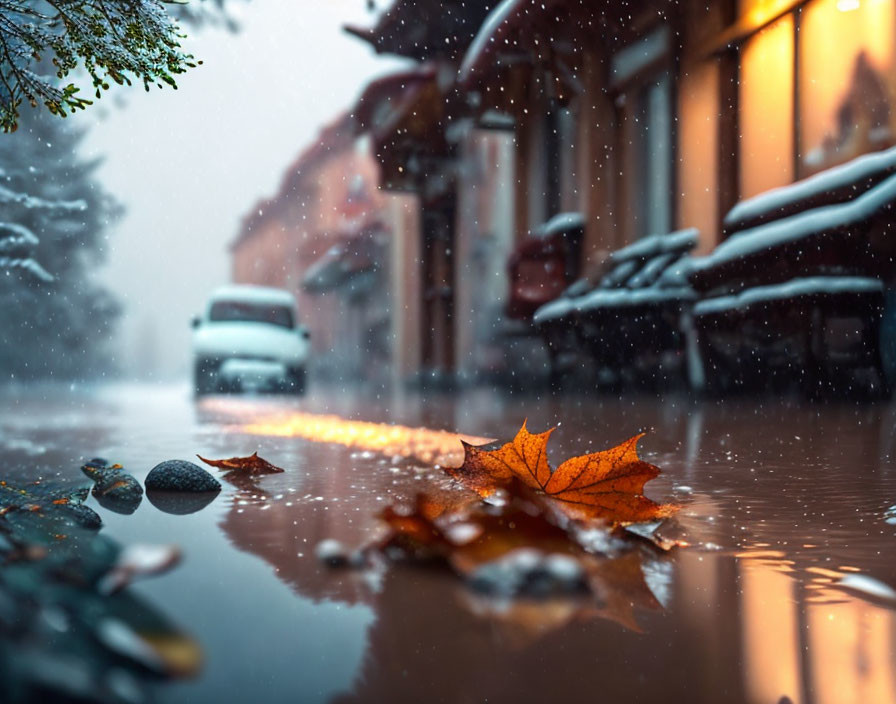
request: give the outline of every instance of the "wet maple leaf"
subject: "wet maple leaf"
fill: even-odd
[[[516,549],[535,547],[545,552],[575,554],[584,554],[583,550],[572,537],[554,518],[543,500],[525,487],[514,482],[509,485],[509,499],[502,507],[484,511],[484,504],[448,509],[438,500],[427,494],[417,494],[413,506],[399,509],[389,506],[378,516],[391,530],[380,549],[397,548],[416,561],[444,560],[459,574],[469,576],[477,567],[499,558]]]
[[[235,457],[219,460],[215,460],[207,459],[197,454],[197,457],[206,464],[226,471],[244,475],[255,475],[264,474],[283,473],[285,470],[270,463],[261,457],[255,452],[251,456],[245,457]]]
[[[631,630],[640,632],[636,611],[662,608],[645,580],[642,563],[649,555],[637,546],[618,557],[604,556],[584,550],[564,513],[552,510],[551,500],[512,479],[507,488],[508,500],[499,505],[476,504],[459,511],[447,509],[430,495],[419,494],[411,505],[388,507],[379,515],[390,531],[376,548],[392,559],[399,555],[415,564],[442,564],[464,580],[476,580],[482,568],[505,563],[505,568],[491,571],[484,590],[475,588],[464,596],[464,602],[476,614],[502,624],[515,645],[523,645],[574,620],[596,618],[612,620]],[[549,580],[536,587],[527,580],[559,555],[579,566],[580,576],[568,574],[560,581],[545,571],[539,578]],[[523,568],[519,558],[524,552],[528,560],[540,561],[540,566]],[[511,601],[501,587],[514,590]],[[500,590],[495,594],[487,590],[496,587]],[[528,577],[522,573],[534,569]]]
[[[381,550],[397,549],[416,560],[421,561],[447,559],[453,547],[447,536],[435,521],[443,512],[443,507],[424,494],[417,494],[413,507],[409,510],[402,510],[389,506],[380,513],[379,518],[389,527],[390,532],[385,541],[379,546]]]
[[[636,435],[615,448],[570,458],[554,469],[550,465],[546,453],[548,440],[554,429],[536,434],[528,432],[525,422],[514,439],[495,450],[464,443],[465,456],[463,464],[457,468],[445,468],[449,474],[483,496],[489,496],[515,479],[536,492],[541,492],[557,502],[558,507],[571,518],[599,519],[615,524],[648,521],[669,516],[676,510],[675,506],[658,504],[643,495],[644,484],[661,473],[657,467],[638,458],[636,446],[643,434]]]

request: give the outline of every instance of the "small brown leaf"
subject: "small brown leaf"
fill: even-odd
[[[251,456],[245,457],[235,457],[219,460],[213,460],[207,459],[197,454],[197,457],[206,464],[228,472],[232,472],[244,475],[254,475],[265,474],[282,473],[286,470],[273,465],[262,458],[255,452]]]

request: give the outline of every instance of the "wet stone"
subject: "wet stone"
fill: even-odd
[[[578,561],[569,556],[558,554],[546,555],[537,550],[519,549],[508,554],[503,558],[481,565],[469,576],[468,583],[473,590],[487,594],[505,596],[543,596],[580,593],[588,589],[584,572]]]
[[[891,525],[896,525],[896,504],[890,506],[884,513],[884,521]]]
[[[98,458],[94,458],[83,465],[81,469],[86,476],[94,481],[93,494],[101,503],[118,512],[125,513],[132,513],[142,500],[143,489],[139,482],[130,474],[124,471],[120,465],[108,465]]]
[[[319,542],[315,549],[315,554],[318,560],[330,567],[347,567],[350,563],[350,558],[348,550],[341,542],[331,539],[327,539]]]
[[[87,506],[76,504],[71,504],[63,507],[62,513],[74,524],[84,528],[93,529],[99,529],[102,525],[102,519],[94,510]]]
[[[211,474],[202,468],[190,462],[181,460],[168,460],[156,465],[150,472],[145,481],[145,488],[160,491],[201,492],[215,492],[220,491],[221,485]]]
[[[159,490],[148,488],[146,494],[149,501],[154,507],[165,513],[176,515],[186,515],[200,511],[215,500],[217,493],[210,491],[195,493]]]

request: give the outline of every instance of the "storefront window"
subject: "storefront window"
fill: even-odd
[[[621,134],[626,157],[625,189],[624,208],[626,215],[627,240],[668,232],[671,228],[672,154],[671,88],[668,73],[662,71],[630,89],[623,104]]]
[[[742,47],[739,106],[740,144],[740,197],[745,198],[791,182],[794,178],[793,158],[794,148],[793,141],[794,17],[786,15],[752,37]]]
[[[715,242],[714,234],[718,224],[717,204],[718,154],[718,116],[720,112],[719,89],[719,69],[715,63],[703,63],[684,72],[681,77],[679,92],[680,127],[678,132],[679,146],[678,176],[679,192],[678,218],[680,227],[696,227],[701,231],[700,252],[706,252]]]
[[[805,7],[800,16],[800,77],[799,90],[800,112],[800,176],[807,175],[850,159],[860,154],[893,145],[896,125],[896,88],[894,47],[896,43],[896,8],[891,0],[816,0]]]

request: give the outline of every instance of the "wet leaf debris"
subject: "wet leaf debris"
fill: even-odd
[[[169,679],[195,675],[202,665],[201,647],[154,606],[127,589],[134,579],[167,571],[180,560],[180,551],[174,546],[135,545],[125,548],[101,533],[102,518],[82,503],[88,498],[89,488],[41,483],[14,485],[0,480],[0,672],[5,672],[3,702],[67,701],[116,703],[153,701],[155,687]],[[96,469],[118,471],[101,463],[95,463]]]
[[[330,567],[408,563],[412,565],[447,568],[466,583],[470,608],[486,617],[539,631],[547,623],[561,624],[577,618],[607,618],[633,630],[640,630],[635,614],[636,608],[657,609],[662,605],[645,579],[645,565],[658,574],[669,550],[686,543],[679,538],[672,517],[678,507],[654,502],[643,495],[644,484],[661,471],[637,456],[638,435],[612,449],[569,459],[554,470],[545,453],[550,432],[530,434],[524,424],[514,440],[499,447],[465,445],[465,458],[461,467],[444,469],[463,486],[463,492],[420,492],[411,500],[388,506],[378,516],[385,529],[382,537],[353,554],[327,540],[318,546],[317,557]]]

